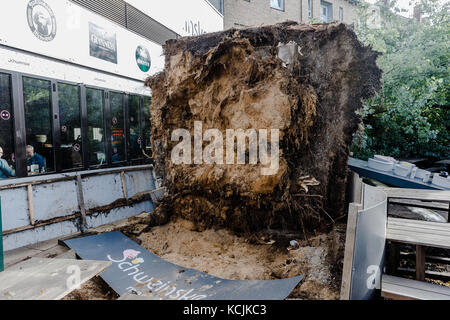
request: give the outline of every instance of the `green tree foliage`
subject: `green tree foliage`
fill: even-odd
[[[400,16],[395,1],[387,6],[380,3],[374,6],[361,5],[360,22],[355,28],[360,40],[364,43],[371,46],[382,54],[376,62],[383,71],[383,88],[376,97],[365,101],[361,114],[364,126],[355,137],[352,149],[356,157],[366,158],[378,153],[398,157],[423,157],[435,159],[450,159],[450,132],[449,89],[450,25],[449,2],[443,4],[436,0],[422,0],[420,4],[422,15],[421,24],[414,19],[408,19]]]

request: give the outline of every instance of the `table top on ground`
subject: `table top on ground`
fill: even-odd
[[[383,274],[381,287],[382,289],[382,296],[386,298],[409,300],[450,300],[450,288],[443,286],[436,285],[425,282],[402,278]]]
[[[388,222],[386,234],[386,239],[393,241],[418,245],[450,249],[450,223],[443,223],[403,219],[388,217]]]
[[[80,285],[95,276],[104,271],[112,263],[109,261],[98,261],[67,259],[32,258],[13,266],[0,273],[0,300],[59,300],[75,289],[68,285],[68,280],[70,276],[75,274],[79,269],[79,283]]]

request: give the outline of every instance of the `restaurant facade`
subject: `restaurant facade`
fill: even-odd
[[[117,201],[119,196],[95,202],[100,196],[94,194],[92,204],[80,203],[80,186],[82,181],[97,174],[102,177],[113,176],[113,182],[97,180],[99,188],[93,187],[92,192],[114,193],[111,189],[116,183],[122,190],[121,197],[130,198],[130,192],[123,189],[133,189],[136,194],[157,187],[153,173],[149,173],[148,180],[137,183],[129,171],[146,178],[139,171],[151,170],[152,155],[150,110],[151,90],[144,86],[144,79],[162,70],[164,66],[162,44],[169,39],[223,30],[223,16],[206,0],[125,1],[117,0],[90,1],[86,0],[10,0],[1,2],[0,19],[0,147],[3,151],[2,157],[16,173],[0,181],[0,191],[5,249],[9,249],[54,236],[70,233],[66,231],[14,243],[7,236],[32,230],[36,233],[39,227],[62,222],[56,218],[69,216],[77,220],[83,210],[89,212]],[[46,195],[46,202],[57,204],[51,211],[47,204],[43,205],[41,217],[37,218],[40,198],[39,187],[45,181],[54,192]],[[58,187],[54,184],[73,177],[73,182],[64,197],[58,198]],[[124,217],[120,213],[113,218],[94,222],[97,225]],[[151,210],[153,205],[149,201],[142,211]],[[124,215],[138,214],[138,209]]]

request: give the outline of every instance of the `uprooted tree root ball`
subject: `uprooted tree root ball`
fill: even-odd
[[[193,222],[201,228],[214,226],[225,227],[238,232],[251,232],[264,229],[294,230],[306,232],[330,223],[332,219],[342,215],[344,210],[347,163],[352,136],[360,121],[355,111],[362,107],[361,99],[370,97],[379,89],[381,73],[375,62],[377,53],[361,45],[353,31],[344,24],[302,25],[287,22],[279,25],[239,30],[231,29],[227,31],[167,41],[164,47],[166,62],[164,71],[148,79],[146,83],[152,90],[151,118],[152,122],[152,138],[157,175],[162,176],[169,195],[164,201],[164,210]],[[277,137],[273,129],[279,129],[279,151],[278,168],[268,175],[263,173],[271,163],[261,161],[253,162],[249,142],[245,146],[245,164],[236,164],[235,146],[225,151],[226,141],[219,141],[217,134],[213,137],[204,134],[213,128],[225,138],[229,129],[255,130],[260,141],[266,129],[269,158],[277,146],[269,144]],[[172,141],[172,133],[177,129],[185,129],[190,133],[189,146],[194,146],[188,155],[192,163],[174,164],[171,153],[182,141]],[[210,151],[215,163],[205,163],[201,158]],[[204,135],[200,143],[193,138],[196,132]],[[218,153],[217,146],[223,147],[223,154]],[[230,149],[234,156],[228,158]],[[249,134],[249,141],[255,137]]]

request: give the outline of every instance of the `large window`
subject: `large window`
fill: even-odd
[[[151,98],[149,97],[144,97],[143,101],[144,101],[143,105],[144,111],[144,116],[145,130],[144,135],[145,151],[146,155],[150,157],[152,156],[151,137],[151,129],[152,131],[151,124],[150,112]]]
[[[339,7],[339,21],[341,21],[342,23],[343,19],[343,8],[341,7]]]
[[[26,151],[27,159],[27,167],[28,175],[34,175],[55,171],[52,120],[52,104],[51,83],[50,81],[24,77],[23,80],[24,102],[25,114],[26,138],[27,147]]]
[[[116,166],[139,165],[151,162],[145,155],[152,156],[150,112],[151,98],[122,92],[117,92],[104,88],[97,88],[50,79],[37,78],[15,72],[0,72],[0,179],[64,172],[92,168],[92,169]]]
[[[141,159],[143,155],[141,150],[142,140],[142,132],[141,127],[142,123],[141,118],[140,104],[140,100],[141,100],[139,96],[131,95],[129,98],[129,135],[130,155],[130,159],[133,160]]]
[[[86,91],[87,116],[88,128],[87,126],[88,136],[88,160],[90,166],[99,166],[107,164],[105,143],[104,108],[104,91],[102,90],[87,88]]]
[[[110,92],[110,104],[111,122],[111,126],[112,162],[114,164],[120,163],[126,161],[125,136],[124,101],[124,95],[120,93]]]
[[[80,103],[80,86],[60,83],[58,85],[59,114],[60,116],[60,120],[61,158],[60,156],[62,170],[78,168],[83,167],[82,146],[81,112]]]
[[[284,11],[284,0],[270,0],[270,4],[271,8],[274,8],[275,9]]]
[[[321,11],[321,21],[324,23],[331,22],[333,19],[332,4],[321,0],[321,5],[320,3]]]
[[[0,157],[1,161],[0,172],[0,180],[14,176],[15,172],[11,171],[15,168],[14,142],[14,123],[12,102],[11,95],[11,75],[0,73]]]
[[[313,16],[313,0],[308,0],[308,18],[312,18]]]

